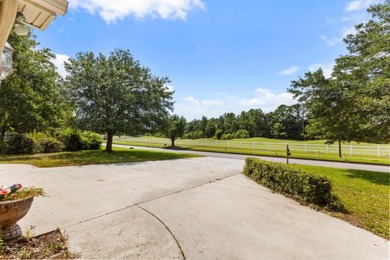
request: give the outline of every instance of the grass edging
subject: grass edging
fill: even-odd
[[[244,174],[258,183],[269,188],[273,191],[287,196],[307,205],[311,205],[337,212],[346,212],[345,208],[338,197],[332,192],[332,183],[328,178],[311,174],[302,170],[292,168],[279,163],[268,162],[257,158],[249,157],[245,161]]]
[[[150,161],[180,159],[200,157],[203,156],[184,153],[178,153],[137,149],[114,148],[112,153],[105,152],[102,150],[86,150],[74,152],[66,152],[46,154],[22,155],[0,155],[0,164],[29,164],[38,167],[53,167],[76,166],[98,164],[107,164],[130,163]]]

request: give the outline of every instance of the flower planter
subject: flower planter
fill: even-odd
[[[8,241],[17,239],[22,236],[22,232],[17,222],[25,216],[29,210],[32,204],[34,197],[30,197],[22,199],[9,201],[0,202],[0,236],[4,241]]]

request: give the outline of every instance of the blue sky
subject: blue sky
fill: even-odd
[[[213,117],[229,112],[239,113],[253,108],[260,108],[265,112],[273,111],[280,104],[295,104],[287,90],[291,82],[308,71],[322,67],[326,74],[330,74],[335,58],[347,52],[342,39],[346,34],[354,32],[354,25],[369,19],[366,10],[369,5],[380,2],[380,0],[302,0],[298,1],[278,0],[267,1],[257,0],[226,1],[216,0],[69,0],[69,8],[65,17],[58,17],[45,32],[35,31],[42,46],[50,48],[57,56],[55,63],[63,75],[62,62],[80,52],[90,51],[107,54],[115,48],[129,49],[133,56],[158,76],[168,76],[171,80],[170,87],[174,88],[175,113],[190,119],[198,118],[202,116]]]

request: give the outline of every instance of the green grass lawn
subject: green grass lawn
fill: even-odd
[[[245,142],[253,141],[254,145],[250,144],[246,146],[241,147],[224,145],[223,141],[218,141],[207,139],[197,139],[198,143],[191,142],[190,144],[188,140],[177,140],[176,145],[189,150],[218,152],[239,154],[256,155],[281,157],[285,157],[285,149],[275,149],[271,147],[270,149],[265,149],[262,147],[256,146],[256,142],[251,140],[263,141],[265,140],[273,140],[274,143],[285,143],[290,141],[286,140],[278,140],[262,138],[249,138]],[[318,141],[291,141],[290,151],[293,152],[291,158],[337,161],[344,162],[367,163],[385,165],[389,165],[390,161],[388,157],[384,156],[379,157],[375,156],[357,154],[353,155],[346,154],[340,159],[337,153],[327,153],[315,151],[305,151],[296,149],[293,145],[298,143],[303,144],[311,142],[321,142],[317,140]],[[156,147],[160,148],[165,146],[163,144],[170,145],[170,143],[167,139],[152,137],[135,139],[128,140],[114,139],[114,144],[119,144],[139,146]],[[241,139],[234,140],[229,140],[230,144],[235,144],[239,143]],[[384,151],[387,145],[382,145]],[[345,147],[343,151],[348,150]],[[374,147],[378,145],[371,145]]]
[[[334,213],[335,216],[343,219],[355,225],[370,231],[386,239],[390,239],[389,199],[390,173],[375,172],[359,170],[341,169],[301,165],[291,165],[291,167],[302,169],[314,174],[327,177],[332,181],[334,193],[338,196],[350,214]]]
[[[138,162],[164,160],[199,157],[199,155],[186,154],[166,152],[153,151],[137,149],[113,148],[113,152],[111,153],[104,152],[103,150],[93,150],[73,152],[67,152],[47,154],[23,155],[0,155],[0,164],[29,164],[38,167],[52,167],[71,166],[95,164],[104,164],[119,163]]]

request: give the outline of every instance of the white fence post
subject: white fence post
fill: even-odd
[[[350,155],[353,155],[353,147],[354,146],[350,145]]]
[[[326,152],[328,155],[329,151],[329,144],[327,144],[326,148]]]
[[[381,153],[380,149],[380,145],[378,145],[377,152],[378,157],[380,157],[380,151]]]

